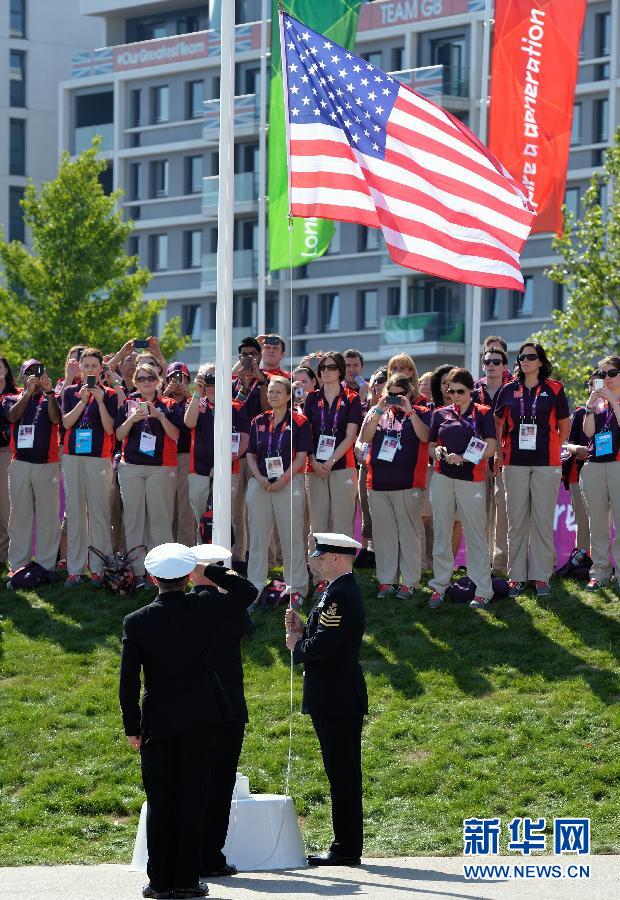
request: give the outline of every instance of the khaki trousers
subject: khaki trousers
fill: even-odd
[[[333,471],[325,478],[313,473],[305,475],[310,505],[310,527],[313,534],[330,531],[352,537],[354,528],[355,506],[357,495],[357,471],[354,467]]]
[[[588,514],[581,487],[579,483],[572,483],[570,487],[571,502],[576,526],[576,539],[575,546],[580,549],[588,550],[590,547],[590,534]]]
[[[33,524],[36,524],[35,546],[34,560],[48,571],[55,569],[60,538],[60,523],[59,519],[60,505],[60,468],[59,463],[36,464],[14,460],[9,464],[9,488],[11,507],[8,527],[9,535],[9,567],[12,572],[29,563],[32,557],[32,544]]]
[[[508,551],[507,542],[507,530],[508,526],[507,519],[505,486],[502,469],[497,476],[493,475],[487,467],[485,471],[486,504],[487,516],[487,538],[492,569],[497,572],[506,572]]]
[[[118,468],[119,485],[123,502],[123,512],[126,541],[128,551],[146,541],[147,551],[160,544],[172,542],[172,522],[177,474],[176,466],[151,466],[130,464],[121,461]],[[140,551],[133,555],[132,567],[135,575],[142,576],[144,572],[144,552]]]
[[[102,458],[72,455],[65,453],[62,458],[61,466],[63,475],[66,504],[67,532],[67,574],[72,575],[83,575],[88,564],[92,573],[101,573],[103,566],[102,561],[94,554],[89,554],[88,548],[90,544],[108,556],[112,551],[112,543],[110,513],[110,494],[112,482],[112,465],[109,458]]]
[[[178,458],[176,493],[175,498],[173,522],[173,536],[175,541],[190,547],[195,545],[194,514],[190,503],[188,487],[188,480],[190,464],[190,453],[179,453]]]
[[[526,466],[508,465],[503,470],[506,489],[508,524],[508,573],[510,579],[518,582],[535,581],[548,582],[553,572],[555,558],[554,535],[554,519],[561,474],[561,468],[552,466]]]
[[[380,584],[399,584],[399,574],[404,585],[418,587],[421,575],[421,547],[422,525],[421,515],[424,498],[424,491],[416,488],[398,491],[378,491],[370,489],[367,494],[373,522],[375,526],[373,544],[375,554],[377,578]]]
[[[373,535],[372,532],[372,516],[369,504],[367,484],[367,468],[366,463],[362,463],[359,468],[358,475],[358,497],[361,513],[361,533],[363,538],[372,542]]]
[[[454,555],[452,551],[452,541],[453,523],[458,512],[467,544],[467,574],[476,586],[476,595],[490,600],[493,596],[486,530],[486,501],[485,486],[483,482],[471,482],[448,477],[439,472],[434,472],[430,488],[430,500],[433,512],[434,545],[433,550],[433,576],[428,585],[443,594],[450,584],[454,563]]]
[[[268,492],[252,477],[249,482],[247,496],[250,544],[248,563],[248,578],[261,592],[268,575],[268,551],[275,521],[283,552],[284,578],[292,593],[298,593],[304,598],[308,593],[308,580],[303,529],[305,496],[304,485],[304,478],[301,474],[294,477],[291,483],[278,492]],[[291,520],[291,498],[292,500],[292,523]]]
[[[8,527],[10,508],[10,503],[8,479],[9,466],[12,454],[10,447],[0,448],[0,565],[6,563],[8,558],[8,548],[9,542]]]
[[[190,473],[188,477],[188,484],[189,496],[197,542],[201,543],[199,527],[201,517],[206,510],[212,478],[195,473]],[[239,475],[235,473],[231,475],[231,509],[234,504],[238,490],[239,480]]]
[[[600,463],[585,461],[580,473],[580,481],[584,494],[589,516],[590,542],[590,553],[593,563],[589,576],[600,581],[609,579],[612,573],[611,553],[613,548],[613,555],[616,562],[616,571],[620,571],[620,462]],[[612,549],[609,518],[610,512],[615,524],[615,534]]]
[[[233,560],[245,562],[248,545],[248,514],[246,502],[248,482],[251,477],[246,458],[241,458],[239,467],[237,492],[232,502],[232,520],[235,536],[235,542],[233,550]]]
[[[111,515],[112,545],[114,552],[125,554],[127,547],[125,539],[123,517],[123,508],[118,479],[117,471],[113,476],[110,499]]]

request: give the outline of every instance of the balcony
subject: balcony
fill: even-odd
[[[114,148],[114,123],[105,123],[107,124],[92,125],[74,128],[74,154],[79,154],[91,147],[93,138],[98,135],[101,137],[100,152],[111,152]]]
[[[254,129],[258,125],[260,113],[259,106],[259,93],[235,96],[234,101],[234,121],[235,131],[243,127]],[[213,141],[219,135],[220,115],[220,99],[215,99],[204,102],[204,136],[206,141]]]
[[[258,201],[258,173],[253,172],[235,173],[234,180],[234,196],[235,206],[242,203],[253,204]],[[208,215],[215,215],[217,210],[219,191],[219,175],[203,178],[203,214]]]
[[[233,271],[235,280],[246,280],[256,278],[258,274],[258,251],[254,249],[248,250],[237,250],[233,251]],[[217,279],[217,253],[208,253],[203,255],[203,260],[202,287],[214,286]]]
[[[392,352],[396,348],[402,348],[407,345],[432,344],[463,344],[464,340],[465,324],[463,314],[453,310],[414,313],[404,316],[387,316],[382,319],[382,329],[381,344]]]

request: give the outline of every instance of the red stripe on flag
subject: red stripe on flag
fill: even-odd
[[[306,204],[291,202],[291,211],[293,216],[302,217],[314,217],[331,219],[339,221],[355,223],[379,228],[380,224],[376,213],[356,207],[341,206],[319,202],[310,204]]]
[[[396,264],[449,280],[469,283],[476,286],[498,288],[513,289],[523,291],[523,283],[518,279],[492,273],[485,273],[475,270],[456,267],[428,257],[406,251],[388,244],[388,250],[392,261]]]

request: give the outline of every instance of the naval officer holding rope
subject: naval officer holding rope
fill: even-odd
[[[321,533],[315,535],[316,549],[311,555],[311,561],[320,579],[328,582],[327,588],[313,608],[305,625],[293,608],[286,611],[286,645],[292,653],[294,663],[304,663],[304,679],[302,712],[310,715],[320,744],[324,766],[330,785],[334,839],[328,852],[307,857],[310,865],[359,865],[363,846],[361,739],[363,717],[368,711],[367,691],[359,660],[359,653],[364,631],[365,619],[362,598],[352,570],[356,549],[362,546],[350,537],[339,534]]]

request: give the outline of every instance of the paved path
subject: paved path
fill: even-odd
[[[620,856],[565,857],[557,858],[536,856],[524,861],[530,864],[559,864],[565,869],[570,864],[590,864],[590,880],[516,880],[467,881],[463,875],[463,858],[425,857],[411,858],[367,859],[360,868],[300,869],[285,872],[240,874],[233,878],[210,881],[210,897],[214,900],[314,900],[318,898],[373,898],[377,900],[406,900],[491,900],[507,898],[536,898],[542,900],[610,900],[618,895],[620,880]],[[145,877],[120,865],[0,868],[0,899],[5,900],[139,900]],[[525,864],[521,857],[493,859],[496,864]]]

